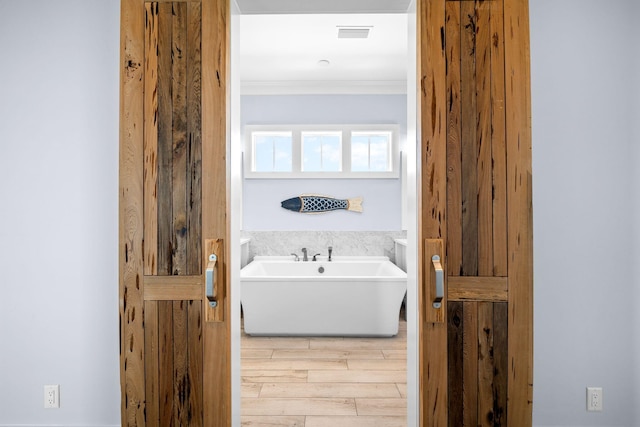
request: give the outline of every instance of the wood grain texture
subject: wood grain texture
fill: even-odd
[[[175,300],[177,301],[145,301],[145,365],[147,397],[146,423],[151,426],[164,425],[203,425],[202,364],[202,356],[201,301]]]
[[[491,16],[490,20],[491,34],[491,47],[490,51],[492,67],[491,72],[491,127],[493,184],[493,276],[507,276],[507,186],[506,157],[505,99],[504,36],[504,13],[503,0],[491,1]]]
[[[448,342],[449,362],[449,414],[448,425],[452,427],[465,426],[475,426],[477,421],[478,399],[478,311],[476,302],[449,302],[448,333],[450,338]]]
[[[187,8],[187,3],[171,3],[171,25],[172,29],[171,48],[171,102],[172,106],[171,125],[172,184],[171,193],[172,222],[170,230],[172,251],[171,275],[185,275],[187,268],[187,237],[189,233],[187,226],[187,147],[187,84],[186,80],[187,70]]]
[[[477,149],[477,203],[478,226],[477,233],[478,267],[477,274],[481,276],[493,275],[493,176],[491,128],[492,120],[491,97],[491,84],[492,76],[490,20],[491,16],[491,2],[475,2],[476,13],[476,39],[475,53],[477,108],[476,127]]]
[[[421,426],[447,426],[448,414],[447,369],[448,351],[445,344],[447,339],[447,325],[438,323],[425,323],[423,327],[424,336],[423,343],[427,340],[428,345],[423,345],[420,363],[421,368],[420,377],[420,388],[422,396]]]
[[[506,426],[507,396],[506,392],[508,367],[507,360],[507,303],[480,302],[472,301],[466,302],[450,301],[448,309],[449,393],[449,414],[448,425],[453,427],[482,425],[491,426]]]
[[[228,54],[229,33],[228,14],[228,2],[224,0],[207,0],[202,3],[203,26],[202,47],[202,116],[208,119],[202,122],[203,143],[203,202],[203,237],[210,239],[224,238],[227,230],[227,184],[226,180],[227,126],[227,97],[229,65]]]
[[[172,206],[173,177],[172,128],[173,109],[171,92],[172,68],[171,47],[173,34],[172,17],[172,3],[162,3],[157,6],[158,12],[158,46],[157,50],[158,60],[158,85],[157,89],[158,103],[157,121],[158,135],[158,183],[157,198],[158,202],[157,213],[158,275],[172,275],[173,269],[173,253],[172,224],[173,217]]]
[[[418,94],[419,136],[418,155],[420,159],[421,183],[420,187],[419,242],[423,239],[447,239],[447,105],[445,32],[445,1],[419,1],[417,5],[417,36],[418,56],[417,61],[420,93]],[[447,353],[446,349],[447,329],[445,323],[432,323],[428,320],[434,317],[446,320],[446,302],[440,310],[425,312],[419,325],[420,349],[420,426],[444,426],[447,420]],[[423,307],[430,296],[425,276],[430,264],[426,262],[424,248],[420,244],[418,249],[419,267],[419,298]]]
[[[172,400],[174,408],[172,425],[191,425],[191,416],[190,412],[191,396],[191,380],[189,376],[189,366],[188,368],[190,344],[188,340],[189,336],[188,329],[188,301],[172,301],[173,321],[173,385],[173,393]]]
[[[504,131],[504,56],[502,52],[502,0],[488,2],[472,1],[458,2],[446,1],[447,124],[447,247],[449,262],[448,272],[453,275],[484,276],[495,275],[506,276],[506,253],[507,249],[506,232],[506,153]]]
[[[145,79],[145,98],[149,119],[144,123],[147,143],[145,170],[145,205],[146,223],[145,228],[146,274],[180,275],[200,273],[201,263],[202,168],[201,105],[201,8],[199,3],[154,3],[146,3],[147,19],[147,73],[150,79]],[[153,264],[158,257],[158,268]]]
[[[532,273],[531,264],[530,124],[528,22],[528,6],[525,0],[445,2],[447,121],[447,193],[446,226],[448,310],[449,364],[449,425],[507,425],[507,416],[510,425],[531,425],[531,367],[532,363],[531,330]],[[424,197],[423,213],[429,213],[433,208],[432,201]],[[423,174],[422,185],[428,187],[431,176]],[[427,129],[429,116],[421,114],[422,123]],[[519,388],[521,396],[514,400],[511,391]],[[517,65],[509,64],[509,48]],[[510,96],[518,105],[511,111]],[[525,333],[521,336],[512,334],[520,328]],[[514,377],[522,382],[513,385]],[[429,218],[424,214],[423,226]]]
[[[229,26],[230,8],[228,0],[202,0],[202,117],[206,118],[202,123],[202,239],[224,239],[225,253],[229,253],[229,236],[226,171],[227,163],[227,106],[229,82]],[[205,426],[228,426],[231,419],[231,378],[230,321],[226,317],[223,322],[203,322],[203,343],[204,347],[203,372],[205,380],[203,384],[203,393],[206,404],[203,409]],[[223,296],[229,295],[229,270],[224,268]],[[225,313],[229,312],[229,300],[225,297],[222,308]]]
[[[477,303],[477,323],[475,324],[477,337],[477,349],[478,353],[477,362],[477,394],[478,398],[477,409],[477,423],[473,425],[484,426],[494,426],[495,417],[494,410],[493,382],[494,378],[494,359],[493,336],[494,331],[493,314],[493,304],[485,302]]]
[[[202,60],[201,53],[202,44],[201,35],[201,28],[202,12],[200,3],[190,2],[187,5],[187,74],[186,79],[187,107],[187,140],[188,144],[187,151],[186,191],[187,199],[187,228],[189,232],[187,236],[187,274],[200,274],[202,267],[202,133],[202,98],[201,94],[202,88],[201,75]]]
[[[494,425],[507,426],[507,419],[508,395],[507,397],[509,367],[508,362],[508,303],[494,303],[493,308],[494,317],[493,320],[494,327],[493,338],[494,380],[492,386],[492,393],[494,397]]]
[[[157,119],[158,109],[158,34],[158,3],[145,3],[145,63],[144,86],[144,110],[146,115],[153,119],[144,120],[144,243],[144,275],[157,275],[158,239],[158,192],[158,123]]]
[[[446,168],[446,141],[447,125],[446,106],[447,98],[446,83],[445,30],[444,26],[445,14],[444,1],[424,1],[418,3],[418,14],[419,20],[417,28],[420,48],[418,73],[420,80],[419,112],[420,116],[420,150],[422,178],[423,182],[421,186],[422,209],[421,220],[423,238],[441,238],[446,240],[446,188],[447,173]]]
[[[180,300],[186,298],[190,300],[201,300],[203,296],[203,289],[202,276],[144,276],[144,282],[145,286],[144,297],[145,300]]]
[[[143,204],[143,181],[144,143],[143,139],[144,119],[144,85],[143,81],[144,63],[144,42],[145,24],[144,9],[138,0],[122,0],[121,5],[121,44],[120,101],[119,212],[119,258],[120,374],[122,403],[121,422],[123,426],[144,425],[145,404],[143,306],[143,290],[142,277],[144,273],[144,257],[142,245],[144,213]]]
[[[465,302],[463,305],[463,345],[462,349],[463,357],[462,387],[463,393],[463,426],[475,426],[477,422],[479,392],[478,387],[479,344],[478,339],[478,304],[475,302]]]
[[[173,346],[174,333],[173,326],[173,301],[158,301],[158,326],[157,326],[159,338],[158,373],[159,395],[159,426],[172,426],[174,415],[173,359],[174,355]],[[146,356],[151,357],[151,355]]]
[[[463,302],[453,301],[449,301],[447,305],[448,312],[447,316],[448,322],[447,332],[448,360],[448,407],[449,417],[447,426],[464,426],[464,398],[462,373],[464,372],[464,364],[463,306]]]
[[[463,244],[462,213],[462,114],[460,79],[461,79],[460,43],[460,2],[446,2],[446,47],[447,111],[447,216],[447,271],[449,275],[459,275],[463,274],[462,265],[462,248]]]
[[[461,131],[462,175],[462,225],[463,245],[462,252],[463,256],[462,263],[463,275],[473,276],[478,274],[478,176],[477,172],[478,152],[477,129],[476,125],[477,115],[476,70],[476,45],[477,17],[475,11],[475,2],[465,1],[461,3],[460,31],[461,37],[460,59],[461,81],[461,103],[462,107],[461,116],[462,127]]]
[[[204,399],[204,388],[203,386],[205,379],[203,375],[203,360],[204,356],[203,347],[203,325],[202,304],[202,300],[188,300],[188,332],[189,350],[187,372],[189,381],[190,391],[189,395],[190,425],[200,426],[205,424],[204,415],[204,407],[206,403]]]
[[[145,306],[144,317],[145,327],[144,331],[145,337],[145,375],[146,397],[146,421],[148,425],[155,426],[159,425],[160,419],[159,378],[160,360],[158,321],[158,305],[157,301],[145,301]]]
[[[506,302],[508,299],[508,281],[506,277],[495,277],[491,276],[487,277],[471,276],[448,276],[448,299],[460,301],[468,300],[481,301],[492,301],[496,302],[501,301]]]
[[[121,47],[120,209],[120,266],[122,425],[203,425],[204,419],[204,372],[201,251],[202,240],[201,175],[202,162],[201,125],[201,8],[199,2],[149,2],[129,0],[122,2]]]
[[[507,418],[510,426],[530,426],[532,422],[533,364],[533,232],[531,169],[531,118],[529,24],[528,2],[524,0],[505,0],[504,5],[506,90],[507,190],[508,225],[509,329],[508,355],[509,353],[508,402]]]

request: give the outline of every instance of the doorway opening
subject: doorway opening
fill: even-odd
[[[403,154],[402,171],[402,208],[401,231],[406,232],[407,248],[406,266],[407,274],[407,296],[405,312],[406,320],[402,327],[406,329],[406,378],[406,391],[400,391],[406,398],[406,425],[416,425],[419,417],[418,351],[417,322],[418,317],[417,284],[417,248],[418,178],[416,145],[417,137],[416,112],[416,47],[415,4],[412,2],[399,7],[404,7],[403,11],[393,10],[394,14],[400,14],[407,24],[403,27],[407,37],[406,48],[411,54],[406,55],[405,79],[402,83],[406,106],[406,121],[403,125],[405,133],[402,149]],[[247,207],[243,200],[244,188],[242,131],[243,127],[242,108],[243,97],[247,92],[247,84],[241,78],[240,68],[241,64],[243,14],[248,10],[250,14],[259,13],[240,2],[232,4],[231,37],[231,76],[230,129],[231,146],[230,161],[231,189],[230,202],[232,215],[230,219],[232,244],[231,283],[231,298],[233,302],[231,315],[232,343],[232,407],[233,425],[241,426],[242,404],[242,390],[245,385],[242,381],[242,331],[240,278],[241,259],[240,240],[245,236],[243,220]],[[351,10],[341,12],[349,13],[353,18],[367,11],[366,2],[353,1],[341,3],[346,8],[353,3]],[[363,92],[363,84],[342,81],[341,85]],[[326,15],[330,11],[304,10],[305,15]],[[326,97],[328,92],[320,86],[314,96]],[[299,96],[306,89],[293,85]],[[253,91],[265,90],[263,84],[261,89],[254,86]],[[334,30],[338,31],[338,25],[334,25]],[[326,59],[320,58],[318,64]],[[276,83],[272,83],[272,90]]]

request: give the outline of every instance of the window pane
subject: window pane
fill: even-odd
[[[342,162],[341,134],[337,132],[329,133],[303,133],[302,138],[302,152],[303,158],[302,171],[318,172],[316,171],[325,172],[340,171]]]
[[[355,172],[385,172],[391,170],[390,153],[391,155],[391,134],[387,132],[378,133],[352,132],[351,155],[351,170]]]
[[[257,132],[253,134],[253,140],[254,148],[253,152],[254,158],[253,167],[253,171],[260,172],[290,172],[292,169],[292,138],[291,133],[281,133]]]
[[[369,170],[369,148],[368,139],[366,136],[356,135],[352,135],[351,154],[351,171],[362,172]]]
[[[387,136],[372,136],[370,139],[370,160],[369,171],[385,171],[389,170],[390,163],[389,158],[389,141]]]
[[[292,144],[291,135],[286,137],[278,137],[274,138],[274,149],[275,153],[274,158],[274,171],[279,172],[290,172],[292,169]]]

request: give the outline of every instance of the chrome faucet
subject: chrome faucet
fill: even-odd
[[[332,250],[333,250],[332,246],[329,246],[328,249],[328,261],[331,262],[332,260]]]
[[[294,256],[294,261],[296,261],[296,262],[300,260],[299,256],[295,253],[291,253],[290,255]]]
[[[301,250],[303,253],[303,261],[308,261],[307,248],[302,248]]]

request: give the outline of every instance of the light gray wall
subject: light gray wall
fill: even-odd
[[[640,217],[640,169],[638,165],[640,161],[640,123],[640,83],[637,76],[640,76],[640,44],[634,42],[640,39],[640,28],[631,23],[632,30],[630,40],[630,53],[634,60],[632,75],[636,76],[630,94],[634,102],[632,108],[632,122],[636,125],[631,127],[633,134],[631,142],[632,152],[630,169],[635,173],[634,185],[630,199],[634,202],[632,218],[633,240],[633,260],[632,264],[635,268],[631,295],[631,299],[637,304],[640,300],[640,262],[636,261],[640,259],[640,222],[636,219]],[[635,373],[634,388],[640,386],[640,341],[640,311],[634,306],[635,317],[634,321],[635,329],[633,333],[635,345],[634,359]],[[633,22],[633,17],[640,16],[640,2],[631,0],[632,10],[628,19]],[[635,425],[640,424],[640,405],[635,404]],[[635,402],[640,401],[640,391],[635,391]]]
[[[243,183],[243,230],[307,230],[312,231],[333,230],[360,231],[401,230],[401,178],[390,179],[245,179]],[[241,125],[255,124],[398,124],[401,142],[406,139],[406,95],[290,95],[256,96],[242,96]],[[312,215],[296,213],[282,209],[279,202],[303,194],[318,194],[341,198],[363,197],[363,213],[340,211]]]
[[[117,182],[119,1],[94,0],[0,0],[0,45],[3,51],[0,72],[0,225],[0,257],[3,261],[0,306],[0,425],[68,425],[103,426],[119,424],[117,261]],[[636,164],[640,159],[638,63],[638,30],[630,23],[639,11],[633,0],[604,2],[592,0],[531,0],[535,256],[535,310],[534,423],[538,426],[640,426],[639,397],[631,388],[640,385],[640,318],[634,303],[640,300],[639,279],[640,231],[638,226],[640,178]],[[585,413],[585,386],[604,386],[604,413]],[[61,410],[43,410],[43,384],[61,383]]]
[[[118,269],[117,253],[118,217],[118,96],[119,2],[98,0],[26,1],[0,0],[0,204],[0,257],[2,264],[0,313],[0,425],[52,425],[103,426],[119,424]],[[43,384],[60,384],[61,409],[43,409]]]
[[[638,111],[632,95],[637,94],[638,74],[632,70],[637,52],[638,30],[633,27],[632,0],[601,1],[595,0],[536,0],[530,2],[531,32],[534,202],[534,243],[535,265],[534,424],[540,426],[637,426],[640,418],[634,418],[639,396],[633,390],[639,383],[634,378],[638,363],[637,346],[639,334],[635,290],[638,286],[638,276],[634,276],[633,265],[637,263],[632,226],[638,219],[633,214],[640,187],[632,172],[640,159],[632,141],[633,131],[637,136]],[[586,386],[603,386],[604,413],[586,413]]]

